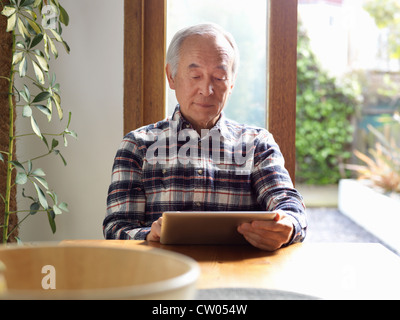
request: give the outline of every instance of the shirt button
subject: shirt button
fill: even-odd
[[[164,175],[166,174],[167,170],[165,169],[163,169],[162,172]]]
[[[197,171],[199,175],[203,175],[203,170],[200,169]]]
[[[201,203],[199,202],[197,202],[195,203],[196,207],[201,207]]]

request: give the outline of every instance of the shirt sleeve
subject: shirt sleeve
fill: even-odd
[[[121,143],[114,160],[111,181],[108,192],[107,203],[107,213],[103,223],[103,231],[105,239],[127,239],[144,240],[151,229],[143,226],[146,204],[144,190],[142,182],[142,171],[143,155],[140,147],[133,137],[128,134]]]
[[[254,164],[252,171],[252,176],[253,186],[256,192],[258,203],[268,211],[274,211],[281,210],[290,216],[294,227],[293,237],[287,245],[298,242],[302,242],[306,235],[307,225],[305,207],[302,196],[294,187],[288,172],[284,166],[284,159],[279,147],[270,133],[261,134],[256,146]]]

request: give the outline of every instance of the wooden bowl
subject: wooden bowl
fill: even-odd
[[[151,249],[65,245],[0,246],[0,259],[6,267],[4,274],[7,286],[7,290],[0,295],[0,299],[164,299],[192,299],[195,294],[195,289],[200,270],[196,262],[190,258],[180,254],[159,249]]]

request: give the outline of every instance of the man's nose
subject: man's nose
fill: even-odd
[[[200,94],[202,94],[204,96],[209,96],[213,94],[214,93],[214,89],[213,84],[211,79],[203,79],[203,80],[200,85]]]

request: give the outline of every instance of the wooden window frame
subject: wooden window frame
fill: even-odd
[[[144,125],[154,123],[161,120],[165,117],[165,86],[166,82],[165,69],[166,43],[166,14],[167,0],[125,0],[124,5],[124,134],[125,134]]]
[[[124,9],[124,133],[148,124],[154,123],[165,118],[165,105],[166,95],[165,84],[166,26],[167,0],[125,0]],[[293,182],[295,181],[295,148],[296,114],[297,53],[297,12],[298,0],[269,0],[268,19],[268,58],[267,91],[267,119],[268,129],[274,136],[285,158],[286,165]]]

